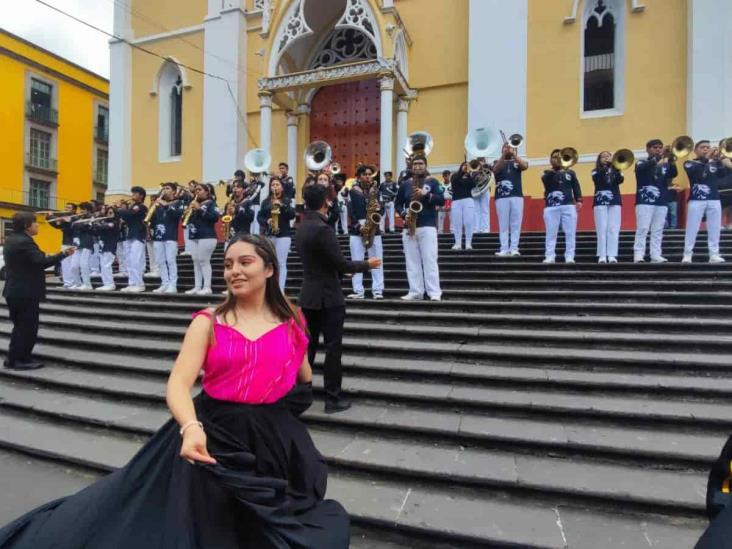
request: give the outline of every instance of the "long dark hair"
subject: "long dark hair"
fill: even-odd
[[[257,235],[238,234],[227,246],[227,251],[233,245],[240,242],[244,242],[253,245],[256,254],[263,260],[265,267],[271,267],[273,271],[272,275],[267,279],[265,289],[265,302],[272,313],[282,322],[288,322],[291,318],[300,329],[308,331],[297,308],[284,294],[279,285],[279,266],[274,246],[268,238]],[[227,292],[227,296],[224,302],[215,308],[214,313],[215,317],[220,316],[224,318],[231,312],[236,320],[236,298],[231,292]]]
[[[601,159],[602,155],[606,153],[611,154],[610,151],[601,151],[598,155],[595,166],[596,170],[605,169],[612,166],[610,161],[607,165],[602,165]]]

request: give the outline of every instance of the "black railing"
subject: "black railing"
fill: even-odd
[[[26,113],[27,117],[31,120],[38,123],[47,125],[58,126],[58,111],[52,108],[30,102],[27,103]]]
[[[26,156],[26,167],[33,168],[51,172],[57,172],[57,160],[53,158],[48,158],[28,153]]]

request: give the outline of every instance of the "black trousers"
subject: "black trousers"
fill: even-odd
[[[341,362],[343,329],[345,316],[345,306],[340,306],[320,309],[301,309],[307,321],[310,338],[308,350],[308,359],[312,367],[315,359],[321,333],[323,334],[325,355],[324,370],[324,384],[326,401],[337,401],[340,395],[342,380],[342,366]]]
[[[39,307],[40,301],[36,298],[18,298],[6,297],[6,301],[8,306],[10,319],[13,324],[13,328],[11,333],[8,352],[7,363],[12,364],[15,362],[26,362],[30,361],[33,348],[36,344],[39,322]]]

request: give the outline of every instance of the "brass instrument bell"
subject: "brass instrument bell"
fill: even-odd
[[[562,169],[569,169],[577,163],[579,159],[579,155],[577,150],[572,147],[565,147],[559,152],[560,160],[560,164]]]
[[[611,161],[612,165],[616,170],[620,171],[624,171],[628,169],[633,165],[635,161],[635,157],[633,152],[629,149],[618,149],[613,156]]]

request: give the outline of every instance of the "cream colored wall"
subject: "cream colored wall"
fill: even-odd
[[[207,0],[126,0],[131,6],[131,24],[136,38],[164,33],[174,30],[198,25],[202,25],[207,12]]]
[[[164,61],[158,57],[133,49],[132,110],[132,184],[154,189],[163,181],[187,182],[191,179],[200,179],[202,172],[203,77],[199,73],[187,71],[190,88],[183,91],[183,109],[182,154],[178,162],[159,162],[159,98],[150,94],[157,74]],[[148,44],[145,48],[163,56],[172,56],[181,63],[197,68],[203,66],[203,32],[187,35],[186,40],[199,46],[201,50],[192,47],[173,38]]]

